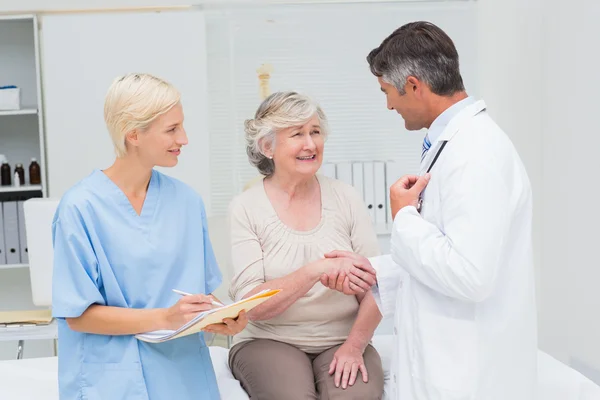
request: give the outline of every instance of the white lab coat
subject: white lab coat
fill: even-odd
[[[383,315],[394,315],[395,346],[391,371],[394,392],[388,395],[395,400],[535,400],[537,340],[531,229],[532,213],[531,187],[525,169],[510,140],[488,115],[483,100],[468,106],[452,119],[421,163],[421,174],[425,173],[443,141],[449,141],[431,171],[431,179],[425,191],[421,215],[414,207],[406,207],[399,211],[394,221],[391,239],[391,255],[370,259],[378,275],[378,287],[373,291]]]

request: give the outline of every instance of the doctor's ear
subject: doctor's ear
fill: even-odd
[[[405,88],[406,91],[410,91],[414,93],[417,92],[420,88],[422,84],[420,80],[413,76],[409,76],[406,83]]]

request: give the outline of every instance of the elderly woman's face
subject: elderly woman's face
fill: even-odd
[[[318,118],[319,117],[315,116],[302,126],[288,128],[282,130],[277,133],[276,138],[275,150],[273,155],[273,159],[276,173],[283,172],[293,175],[299,174],[309,176],[314,176],[321,166],[323,154],[324,140]]]

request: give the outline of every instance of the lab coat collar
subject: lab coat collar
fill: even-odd
[[[432,145],[430,149],[427,153],[421,164],[421,176],[425,172],[435,156],[437,154],[442,143],[446,141],[450,141],[456,134],[470,119],[486,109],[486,103],[482,100],[480,100],[466,107],[462,110],[451,120],[443,131]]]

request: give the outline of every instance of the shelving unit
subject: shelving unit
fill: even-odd
[[[1,201],[21,201],[33,197],[46,197],[48,192],[46,187],[44,123],[42,99],[37,16],[32,15],[21,15],[17,16],[0,16],[0,86],[14,85],[20,88],[20,110],[0,110],[0,153],[6,157],[11,168],[12,186],[0,186],[0,212],[2,212]],[[33,305],[32,301],[29,274],[29,264],[21,262],[8,264],[0,259],[0,310],[22,310],[39,308]],[[0,326],[0,341],[19,341],[19,349],[22,349],[23,340],[56,339],[56,323],[44,326],[27,325],[19,326]],[[41,170],[41,184],[30,185],[29,168],[32,158],[36,158]],[[17,163],[22,164],[25,172],[25,185],[14,186],[14,171]]]
[[[35,108],[22,108],[24,109],[16,110],[0,110],[0,116],[25,115],[34,115],[38,113],[38,110]]]
[[[0,265],[0,270],[6,269],[25,268],[26,268],[30,265],[26,264],[2,264],[4,265]]]
[[[35,15],[13,15],[9,16],[0,16],[0,86],[9,85],[14,85],[20,88],[20,110],[0,110],[0,153],[6,157],[11,167],[11,178],[14,178],[14,171],[16,163],[21,163],[25,171],[25,182],[29,184],[29,173],[28,168],[32,158],[36,158],[41,167],[41,184],[37,187],[8,187],[0,186],[0,193],[17,192],[40,191],[42,196],[47,196],[45,173],[45,143],[43,129],[43,108],[42,104],[38,30],[38,21]]]
[[[23,186],[0,186],[0,193],[13,193],[22,192],[39,191],[43,191],[43,189],[42,185],[25,185]]]

